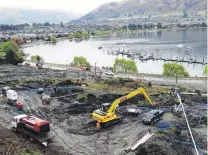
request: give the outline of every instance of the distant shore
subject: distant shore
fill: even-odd
[[[143,33],[148,32],[146,33],[152,32],[156,32],[169,31],[176,30],[193,29],[207,29],[207,27],[193,27],[185,28],[171,27],[173,28],[157,29],[149,29],[133,30],[125,30],[119,31],[121,30],[115,30],[111,32],[113,33],[106,35],[90,35],[90,38],[88,39],[107,37],[114,36],[125,35],[139,33]],[[30,47],[37,45],[44,44],[54,44],[54,46],[57,42],[66,40],[73,41],[77,40],[81,41],[86,39],[82,38],[78,38],[68,39],[67,37],[63,37],[61,38],[57,38],[56,42],[46,41],[40,40],[36,40],[29,43],[27,43],[23,45],[21,45],[21,48],[25,48]]]

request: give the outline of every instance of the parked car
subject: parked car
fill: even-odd
[[[160,120],[161,120],[162,117],[164,113],[164,111],[160,110],[152,110],[147,113],[145,115],[142,119],[143,123],[143,124],[147,124],[150,125]]]
[[[114,76],[114,73],[112,72],[108,71],[103,74],[110,76]]]

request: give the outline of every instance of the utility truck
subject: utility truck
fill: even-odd
[[[9,105],[16,106],[18,110],[22,110],[23,108],[23,103],[18,100],[18,96],[16,92],[15,91],[10,89],[10,87],[6,87],[2,88],[2,95],[6,97],[7,98],[7,102]]]
[[[30,116],[24,114],[20,115],[14,116],[11,122],[11,125],[12,129],[14,132],[23,134],[29,137],[30,137],[30,139],[34,140],[41,144],[45,146],[47,146],[48,142],[55,136],[51,134],[50,133],[50,125],[48,121],[40,119],[40,118],[34,116]]]

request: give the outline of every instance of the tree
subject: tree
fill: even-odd
[[[189,75],[189,74],[184,67],[185,66],[179,65],[181,64],[171,63],[167,63],[163,65],[163,75],[165,76],[174,77],[176,78],[176,82],[177,84],[178,77],[188,77]]]
[[[206,65],[203,70],[203,75],[208,76],[208,65]]]
[[[46,26],[50,26],[50,23],[48,22],[46,22],[42,25]]]
[[[23,54],[19,49],[18,45],[15,43],[11,41],[7,41],[9,42],[6,42],[1,45],[2,47],[2,51],[6,53],[6,59],[7,63],[10,63],[15,65],[19,63],[22,63],[24,61]]]
[[[81,56],[75,56],[73,62],[70,64],[73,66],[81,67],[79,66],[88,67],[89,69],[90,65],[89,62],[86,60],[87,59]]]
[[[128,27],[130,30],[136,30],[137,29],[137,25],[133,24],[129,24]]]
[[[75,37],[73,38],[82,38],[83,37],[81,32],[75,32],[73,36]]]
[[[50,39],[50,41],[56,41],[56,37],[55,36],[51,36]]]
[[[87,32],[82,32],[82,36],[86,38],[90,37],[89,36],[89,33]]]
[[[61,22],[60,25],[61,28],[65,27],[64,26],[63,22]]]
[[[137,68],[135,61],[130,60],[120,59],[116,58],[114,64],[114,69],[113,67],[114,72],[119,72],[130,73],[134,73],[138,71]]]
[[[184,10],[183,13],[183,18],[187,18],[188,16],[187,10]]]
[[[69,34],[68,39],[73,39],[73,37],[74,36],[70,35]]]
[[[31,56],[31,60],[32,62],[43,61],[43,57],[42,57],[38,55],[34,56]]]
[[[162,24],[159,22],[157,25],[158,30],[160,28],[162,28]]]
[[[147,24],[144,24],[144,29],[147,29]]]
[[[201,25],[203,27],[207,27],[207,25],[204,21]]]
[[[12,36],[11,39],[11,41],[17,44],[18,45],[23,45],[25,42],[23,38],[21,37],[16,36]]]

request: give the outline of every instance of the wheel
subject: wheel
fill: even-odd
[[[17,131],[18,130],[14,127],[12,127],[12,131],[16,133]]]
[[[8,111],[9,113],[10,109],[9,107],[5,107],[4,109],[7,113]]]

